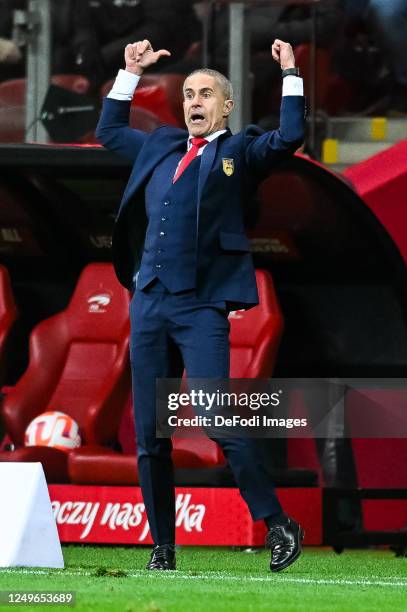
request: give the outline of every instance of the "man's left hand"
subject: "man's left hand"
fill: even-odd
[[[280,64],[282,70],[295,67],[295,59],[292,47],[289,43],[276,39],[273,44],[271,48],[273,59]]]

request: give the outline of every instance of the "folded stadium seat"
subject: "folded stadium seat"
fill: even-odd
[[[14,299],[9,275],[7,269],[3,266],[0,265],[0,386],[6,381],[7,365],[7,344],[13,324],[17,317],[18,311]]]
[[[109,447],[115,444],[121,417],[130,388],[128,347],[129,341],[129,293],[118,283],[111,264],[95,263],[87,266],[82,272],[68,307],[63,311],[38,324],[31,333],[29,363],[27,370],[6,396],[2,411],[6,431],[17,449],[0,453],[0,461],[42,461],[48,482],[68,482],[67,460],[69,454],[54,448],[39,446],[24,447],[24,433],[29,423],[38,415],[47,411],[60,411],[69,415],[79,424],[82,444],[94,444]]]
[[[283,329],[283,319],[271,277],[265,270],[256,270],[256,276],[260,299],[260,305],[247,311],[239,310],[230,312],[231,372],[231,378],[269,378],[272,374]],[[126,439],[122,446],[126,454],[106,452],[103,448],[76,449],[69,454],[69,472],[72,482],[79,484],[116,484],[129,485],[137,483],[134,438],[134,426],[131,415],[132,409],[130,398],[125,414],[126,422]],[[202,433],[202,436],[184,438],[175,436],[173,440],[173,459],[179,480],[183,480],[182,469],[193,470],[199,467],[202,477],[202,469],[210,469],[207,475],[208,481],[213,482],[214,468],[226,465],[223,454],[218,445]],[[224,474],[224,470],[220,474],[220,480]]]
[[[182,87],[185,77],[179,74],[150,74],[148,75],[143,75],[137,88],[132,103],[132,107],[140,109],[146,109],[158,117],[161,124],[172,125],[182,127],[184,126],[184,120],[182,106]],[[101,88],[101,98],[105,97],[111,89],[114,81],[110,80]]]
[[[26,79],[21,78],[0,82],[0,142],[4,143],[15,142],[24,142],[25,133]],[[60,86],[80,94],[86,94],[89,90],[90,84],[87,78],[81,75],[71,74],[61,74],[51,76],[51,82],[56,85]]]

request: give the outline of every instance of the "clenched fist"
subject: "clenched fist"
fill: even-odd
[[[273,59],[280,64],[282,70],[295,67],[295,59],[293,51],[291,46],[289,43],[276,39],[273,44],[271,48]]]
[[[18,46],[11,40],[0,38],[0,63],[9,64],[13,64],[19,62],[22,58],[22,54]]]
[[[143,74],[143,71],[151,65],[156,63],[162,56],[171,56],[170,52],[164,49],[154,52],[153,48],[148,40],[142,40],[144,41],[139,41],[132,44],[128,44],[125,48],[125,56],[126,70],[134,74],[139,75]]]

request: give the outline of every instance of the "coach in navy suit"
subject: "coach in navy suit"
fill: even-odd
[[[305,108],[302,79],[298,75],[291,46],[277,39],[272,46],[272,57],[283,69],[283,92],[279,129],[267,133],[252,125],[234,136],[227,127],[227,119],[233,108],[232,84],[221,73],[207,69],[195,71],[186,78],[183,88],[183,105],[187,130],[162,126],[149,135],[128,126],[131,100],[142,72],[170,52],[164,50],[154,51],[148,40],[127,45],[125,52],[126,70],[120,70],[112,89],[105,100],[96,135],[104,146],[132,160],[134,166],[122,200],[113,235],[113,258],[117,275],[122,284],[134,292],[130,305],[131,333],[130,347],[140,482],[154,544],[147,569],[175,569],[175,506],[171,439],[156,438],[155,399],[155,379],[181,377],[184,366],[189,378],[226,379],[229,375],[229,309],[254,307],[258,302],[254,268],[244,224],[244,209],[259,182],[269,174],[275,165],[292,154],[303,143]],[[270,566],[272,571],[279,571],[292,563],[301,553],[302,528],[282,511],[266,467],[262,464],[254,439],[226,438],[218,440],[234,474],[236,481],[254,520],[264,519],[269,529],[267,542],[272,551]]]

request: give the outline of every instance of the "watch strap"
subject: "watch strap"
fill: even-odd
[[[282,70],[282,78],[283,78],[290,75],[297,76],[297,77],[300,76],[300,72],[298,67],[292,67],[294,68],[289,68]]]

